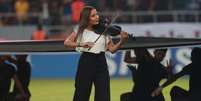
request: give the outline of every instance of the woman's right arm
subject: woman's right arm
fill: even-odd
[[[91,42],[77,43],[76,40],[77,34],[74,32],[72,32],[67,38],[64,42],[64,44],[65,46],[74,48],[79,47],[89,48],[93,47],[94,43],[92,42]]]
[[[74,32],[72,32],[66,39],[64,42],[64,45],[69,47],[73,47],[74,48],[79,46],[76,42],[76,38],[77,34]]]

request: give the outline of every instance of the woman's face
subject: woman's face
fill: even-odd
[[[99,15],[97,13],[96,9],[92,9],[89,17],[89,26],[91,26],[95,25],[99,23]]]

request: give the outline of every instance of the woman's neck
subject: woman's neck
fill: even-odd
[[[92,26],[89,26],[85,28],[88,30],[93,30]]]

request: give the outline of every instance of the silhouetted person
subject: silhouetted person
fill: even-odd
[[[16,75],[16,73],[15,68],[11,65],[7,63],[7,60],[9,60],[12,58],[8,55],[0,55],[0,101],[8,101],[9,98],[10,100],[9,96],[9,92],[11,84],[11,79],[13,79],[16,85],[16,87],[19,91],[19,95],[20,93],[19,97],[22,99],[26,99],[27,96],[23,89],[21,84]]]
[[[155,96],[156,96],[162,92],[163,88],[167,86],[175,81],[179,78],[187,74],[188,75],[190,76],[189,85],[189,89],[188,91],[180,87],[176,86],[175,86],[172,88],[170,93],[172,101],[201,101],[201,81],[200,83],[201,77],[201,48],[196,48],[198,47],[194,48],[193,49],[191,53],[191,58],[192,62],[184,67],[183,70],[173,76],[162,85],[160,86],[156,89],[155,90],[152,95]]]
[[[15,64],[17,68],[17,73],[16,71],[17,76],[20,81],[25,92],[28,96],[28,99],[22,101],[29,101],[29,99],[31,95],[31,94],[28,87],[29,87],[30,80],[31,76],[31,66],[29,62],[27,60],[27,55],[23,54],[24,55],[16,55],[16,60],[12,62]],[[18,100],[18,98],[17,98],[20,93],[21,92],[17,89],[17,85],[15,83],[14,88],[12,93],[16,100],[17,101],[21,101],[23,100]]]
[[[155,97],[152,97],[151,94],[154,89],[159,86],[160,81],[164,78],[168,78],[170,72],[168,71],[167,70],[172,67],[168,64],[167,63],[167,67],[166,67],[160,63],[164,58],[166,54],[167,49],[156,49],[154,52],[154,57],[146,50],[148,49],[141,48],[139,49],[134,49],[136,57],[131,57],[130,55],[130,51],[127,51],[126,54],[125,59],[124,61],[128,63],[137,63],[138,65],[136,72],[135,69],[132,69],[133,72],[131,72],[136,74],[132,74],[134,83],[134,86],[132,92],[125,93],[121,95],[121,101],[164,101],[164,96],[161,94]],[[129,68],[131,68],[130,66]]]
[[[43,28],[42,24],[38,24],[37,27],[37,28],[33,33],[31,37],[32,40],[45,40],[46,38],[46,33],[44,29]]]

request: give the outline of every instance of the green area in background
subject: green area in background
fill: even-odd
[[[33,79],[32,81],[31,79],[30,89],[32,94],[31,101],[72,101],[74,90],[74,80],[66,79],[68,80],[62,79]],[[123,78],[120,78],[116,79],[111,79],[111,101],[119,101],[120,99],[120,95],[125,92],[131,91],[132,89],[133,84],[131,79],[129,78],[127,79]],[[181,78],[183,79],[179,79],[178,81],[164,89],[163,93],[164,93],[166,100],[166,101],[170,101],[170,99],[169,92],[172,86],[177,85],[182,87],[188,89],[188,80],[185,78]],[[93,101],[94,91],[93,89],[91,94],[90,101]]]

